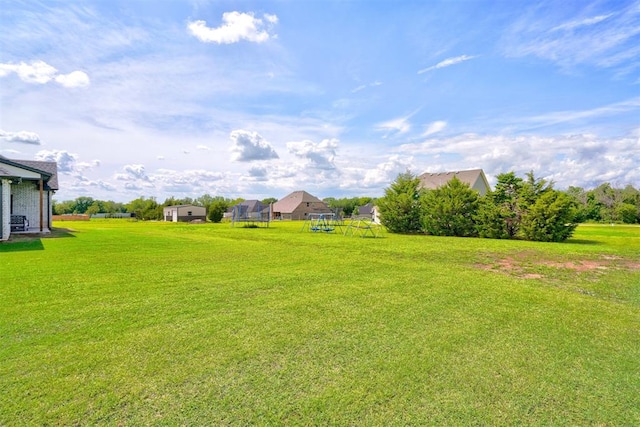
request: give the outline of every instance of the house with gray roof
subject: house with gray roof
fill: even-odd
[[[419,176],[420,182],[420,188],[431,189],[435,189],[447,184],[453,177],[457,177],[461,181],[469,185],[471,189],[476,190],[481,196],[490,191],[490,186],[486,177],[482,169],[475,169],[471,170],[434,173],[425,173]]]
[[[15,160],[0,156],[0,240],[7,240],[12,233],[29,232],[50,232],[52,221],[52,196],[58,188],[57,169],[56,162],[21,160]]]
[[[274,203],[272,209],[273,219],[290,220],[304,220],[308,218],[310,214],[332,213],[332,211],[325,202],[305,191],[295,191]]]

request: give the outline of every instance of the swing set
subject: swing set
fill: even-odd
[[[342,234],[343,220],[333,213],[310,213],[303,224],[302,231],[308,230],[314,232],[335,233],[338,229]]]

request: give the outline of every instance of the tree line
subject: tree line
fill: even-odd
[[[575,224],[585,222],[597,222],[640,223],[640,191],[631,185],[621,188],[615,188],[607,182],[591,190],[571,186],[565,191],[555,190],[551,182],[535,178],[532,171],[524,177],[517,177],[514,172],[499,174],[494,191],[481,197],[456,178],[437,190],[420,190],[419,178],[410,172],[400,174],[385,192],[384,197],[377,199],[370,197],[335,198],[329,197],[322,200],[332,209],[340,209],[345,217],[358,214],[358,207],[371,203],[378,205],[383,223],[390,231],[403,233],[422,232],[434,234],[476,236],[502,238],[557,239],[569,238],[572,229],[558,223]],[[140,220],[161,220],[165,206],[187,204],[206,207],[209,220],[218,223],[229,208],[246,200],[242,198],[233,199],[206,194],[196,198],[180,198],[170,197],[160,204],[154,197],[140,197],[126,203],[99,200],[84,196],[65,201],[53,201],[53,213],[57,215],[67,214],[132,213]],[[264,204],[276,202],[276,198],[271,197],[260,200]],[[541,226],[542,221],[549,228],[539,236]],[[552,231],[554,220],[558,229]]]
[[[147,220],[161,220],[163,215],[163,207],[178,205],[192,205],[206,207],[209,220],[219,222],[228,209],[246,200],[242,198],[233,199],[206,194],[196,198],[180,198],[170,197],[160,204],[154,197],[141,197],[126,203],[99,200],[84,196],[79,197],[74,200],[68,200],[59,202],[54,200],[52,206],[54,215],[73,214],[80,214],[93,215],[101,213],[111,214],[122,213],[133,213],[138,219]],[[372,197],[333,198],[329,197],[322,200],[332,209],[340,209],[343,215],[348,217],[357,213],[358,207],[374,201]],[[266,205],[278,201],[273,196],[260,201]]]
[[[520,238],[537,241],[563,241],[571,236],[578,223],[589,221],[600,222],[619,222],[633,224],[640,222],[640,191],[629,185],[622,189],[616,189],[607,183],[588,191],[578,187],[571,187],[566,191],[554,190],[553,183],[535,177],[532,171],[521,178],[513,172],[503,173],[497,176],[497,183],[494,190],[482,196],[455,177],[446,184],[436,189],[423,189],[417,176],[410,172],[401,174],[385,191],[385,196],[377,201],[382,223],[389,231],[399,233],[424,233],[434,235],[497,238]]]
[[[90,197],[82,196],[75,199],[59,202],[53,200],[52,209],[54,215],[73,214],[81,214],[92,215],[100,213],[112,214],[121,213],[133,213],[136,218],[143,220],[161,220],[163,216],[163,209],[168,206],[181,205],[192,205],[206,207],[209,220],[219,222],[223,217],[224,213],[231,207],[246,200],[241,198],[233,199],[206,194],[197,198],[180,198],[170,197],[160,204],[154,197],[140,197],[126,203],[97,200]],[[261,201],[266,204],[276,201],[276,198],[268,198]]]

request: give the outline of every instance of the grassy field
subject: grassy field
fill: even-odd
[[[60,223],[51,237],[21,238],[0,245],[0,425],[433,425],[640,425],[640,226],[579,226],[573,239],[561,244],[383,234],[379,239],[301,232],[302,223],[275,223],[268,229],[231,228],[228,224],[183,224],[94,220],[90,222]]]

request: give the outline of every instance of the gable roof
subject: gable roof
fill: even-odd
[[[48,187],[52,190],[58,190],[59,188],[57,174],[57,163],[55,162],[42,161],[20,160],[9,159],[3,156],[0,156],[0,162],[10,165],[24,168],[33,172],[37,172],[44,176]]]
[[[373,211],[374,205],[372,202],[370,202],[362,206],[359,206],[357,207],[359,215],[371,215]]]
[[[301,203],[325,203],[316,197],[305,191],[296,191],[291,193],[273,204],[273,212],[289,213],[293,212]]]
[[[421,188],[430,189],[435,189],[444,185],[455,176],[461,181],[469,185],[473,189],[477,190],[482,195],[491,190],[487,179],[482,169],[474,169],[472,170],[458,171],[434,173],[425,173],[419,176]]]

